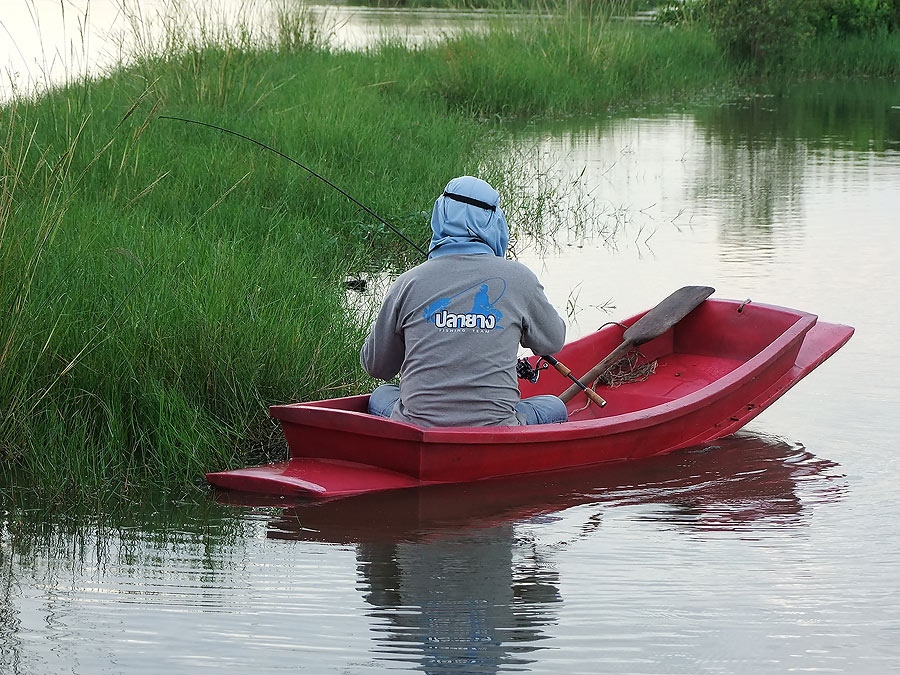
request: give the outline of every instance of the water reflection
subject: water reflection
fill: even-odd
[[[808,212],[818,198],[820,180],[827,177],[831,191],[852,189],[853,172],[858,165],[860,189],[883,180],[885,189],[890,176],[876,171],[871,159],[900,149],[900,82],[868,82],[864,83],[812,83],[777,94],[742,98],[725,105],[692,106],[688,111],[640,117],[546,123],[518,131],[518,146],[526,148],[538,138],[532,161],[540,172],[554,171],[568,180],[577,179],[586,185],[570,212],[575,215],[586,194],[594,201],[588,205],[600,214],[601,231],[580,232],[579,219],[571,215],[569,232],[551,234],[560,246],[571,244],[573,231],[585,243],[598,240],[623,247],[633,246],[644,255],[667,247],[667,236],[710,226],[716,235],[721,265],[776,262],[789,252],[807,246]]]
[[[483,529],[450,532],[427,542],[368,542],[358,544],[358,572],[365,600],[373,606],[372,616],[376,619],[375,652],[386,661],[417,662],[425,672],[457,671],[496,672],[503,666],[528,664],[527,654],[539,648],[543,626],[556,624],[557,618],[552,605],[561,601],[558,589],[558,574],[550,568],[536,549],[531,559],[513,560],[513,550],[519,546],[513,524],[503,524]]]
[[[766,148],[790,138],[812,149],[846,150],[860,152],[881,152],[897,147],[900,142],[900,82],[884,80],[811,82],[792,85],[789,90],[769,95],[749,97],[739,100],[728,106],[702,107],[693,111],[698,121],[716,139],[726,145],[760,145]]]
[[[682,113],[650,118],[613,119],[591,124],[590,129],[552,130],[542,141],[535,163],[554,165],[567,180],[580,179],[584,184],[581,203],[571,205],[573,214],[584,202],[584,193],[595,201],[586,205],[601,215],[592,219],[599,225],[584,233],[579,244],[592,244],[600,240],[617,248],[634,247],[641,256],[653,256],[658,248],[665,250],[671,238],[686,231],[711,227],[720,244],[724,263],[746,261],[749,255],[756,261],[773,261],[780,251],[802,242],[805,224],[801,218],[807,147],[795,139],[745,136],[740,139],[729,139],[697,113]],[[579,234],[576,218],[570,218],[569,239],[554,236],[560,245],[572,244],[571,233]],[[547,246],[532,246],[542,252]]]
[[[186,631],[178,628],[181,615],[196,627],[204,612],[233,611],[241,599],[232,597],[231,588],[240,578],[246,541],[251,540],[258,525],[252,518],[235,518],[233,512],[207,500],[173,502],[170,495],[146,494],[140,502],[123,502],[110,512],[97,514],[88,509],[19,501],[4,494],[0,519],[0,673],[28,675],[65,672],[115,673],[128,672],[157,672],[197,651]]]
[[[818,83],[796,87],[784,94],[748,97],[731,105],[701,108],[693,112],[694,119],[706,137],[693,179],[687,183],[693,200],[713,204],[719,213],[720,241],[724,262],[741,261],[749,255],[775,255],[785,247],[802,241],[810,168],[818,165],[835,166],[834,151],[881,152],[900,143],[900,116],[892,110],[892,104],[900,99],[900,84],[881,82],[877,83]]]
[[[324,503],[297,503],[270,519],[267,536],[272,539],[355,544],[359,586],[376,622],[374,650],[381,660],[415,662],[424,672],[495,672],[507,666],[527,664],[558,619],[562,601],[557,563],[561,547],[541,545],[534,528],[557,527],[555,515],[569,510],[579,521],[569,541],[596,536],[608,509],[636,508],[635,519],[690,531],[745,531],[802,527],[811,506],[840,500],[846,486],[836,463],[815,457],[800,445],[770,437],[742,433],[712,446],[644,461],[477,483],[372,494]],[[222,499],[237,498],[224,492]]]
[[[215,660],[226,672],[248,672],[261,663],[271,672],[298,668],[298,649],[310,668],[379,670],[391,663],[428,671],[497,672],[560,660],[559,640],[580,641],[580,651],[596,649],[594,630],[597,621],[627,642],[632,629],[616,632],[615,616],[623,607],[656,608],[657,599],[630,562],[635,556],[667,569],[672,559],[663,531],[689,534],[701,543],[707,565],[734,571],[736,552],[748,553],[744,540],[807,530],[812,509],[842,499],[846,487],[839,466],[781,439],[743,433],[713,446],[644,461],[479,483],[390,492],[328,502],[237,510],[210,502],[131,505],[108,515],[52,514],[8,504],[0,520],[0,561],[4,573],[0,607],[0,672],[57,672],[76,660],[92,672],[191,672],[200,660]],[[663,643],[647,642],[649,658],[664,653]],[[690,585],[681,598],[693,611],[701,611],[692,598]],[[584,574],[594,586],[571,591]],[[766,590],[756,587],[734,591],[741,597]],[[238,501],[233,493],[220,493],[221,501]],[[713,538],[725,547],[709,548]]]
[[[707,143],[694,168],[696,174],[686,183],[692,200],[716,206],[719,220],[719,239],[726,261],[741,261],[749,250],[756,257],[763,255],[774,256],[780,247],[793,244],[802,234],[801,199],[804,169],[807,162],[807,147],[791,139],[766,139],[750,136],[740,142],[730,143],[724,141]]]

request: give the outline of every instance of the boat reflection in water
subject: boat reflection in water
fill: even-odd
[[[360,587],[378,627],[377,651],[384,659],[411,662],[425,671],[492,672],[529,663],[528,653],[540,649],[545,627],[555,624],[561,599],[557,563],[561,548],[540,543],[530,531],[554,514],[578,519],[574,539],[588,537],[602,527],[602,514],[611,508],[640,506],[638,518],[681,528],[730,531],[801,526],[811,506],[840,499],[845,486],[837,464],[817,458],[801,446],[775,438],[744,433],[723,439],[713,446],[678,452],[647,460],[496,480],[374,493],[332,501],[290,504],[268,523],[268,538],[356,545]],[[219,498],[235,502],[237,494],[223,491]],[[258,494],[247,498],[258,505]]]

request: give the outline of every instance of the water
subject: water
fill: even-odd
[[[900,672],[900,538],[895,421],[900,410],[896,292],[900,284],[900,84],[802,87],[789,95],[602,121],[545,123],[518,131],[521,146],[544,171],[581,182],[569,199],[593,202],[594,216],[573,231],[561,230],[549,249],[521,239],[517,253],[541,276],[556,307],[568,309],[572,337],[648,307],[682,284],[710,284],[719,296],[797,307],[858,328],[851,342],[738,435],[712,445],[642,462],[472,485],[390,493],[322,504],[240,505],[205,500],[158,504],[149,498],[108,516],[41,515],[42,510],[3,505],[0,517],[0,672],[7,673],[381,672],[754,673],[801,671],[877,673]]]
[[[254,35],[271,35],[275,9],[282,0],[5,0],[0,10],[0,101],[7,99],[14,93],[25,94],[58,85],[68,80],[96,76],[128,59],[131,53],[145,51],[167,35],[187,35],[199,40],[224,36],[233,41],[246,28]],[[362,49],[384,39],[401,40],[406,44],[417,45],[463,30],[474,31],[485,29],[486,20],[498,13],[481,10],[463,11],[430,8],[412,9],[386,9],[358,6],[311,4],[305,5],[331,47],[338,49]]]

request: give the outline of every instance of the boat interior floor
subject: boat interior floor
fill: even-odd
[[[609,417],[663,404],[693,393],[731,372],[743,364],[742,360],[686,353],[672,353],[658,358],[655,371],[645,380],[609,387],[601,387],[601,394],[608,402],[604,408],[593,405],[583,409],[585,399],[584,395],[576,396],[569,404],[570,420],[575,421]]]

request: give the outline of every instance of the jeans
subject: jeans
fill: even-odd
[[[516,407],[516,416],[522,424],[531,425],[566,422],[568,419],[565,405],[558,397],[551,395],[539,395],[520,400]],[[397,385],[389,384],[383,384],[376,388],[372,393],[369,400],[368,409],[370,414],[385,417],[390,417],[394,407],[400,397],[400,390]]]

